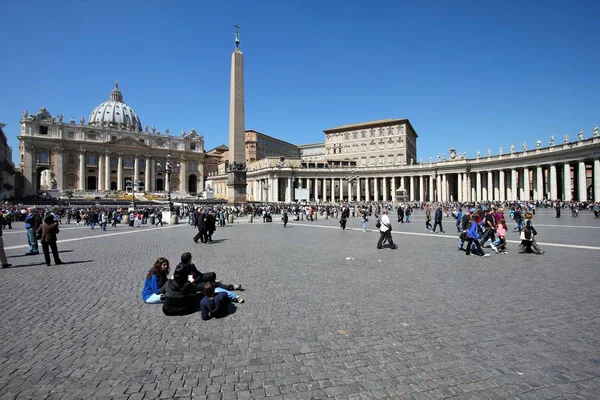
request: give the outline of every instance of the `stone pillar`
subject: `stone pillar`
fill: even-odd
[[[600,201],[600,159],[596,159],[594,160],[593,169],[593,194],[594,196],[593,201],[596,202]]]
[[[556,165],[552,164],[550,167],[550,180],[549,184],[550,188],[550,194],[551,200],[556,200],[558,199],[557,186],[557,180]]]
[[[187,172],[188,174],[187,167],[187,160],[182,158],[180,162],[180,183],[179,190],[187,194],[188,192],[188,183]],[[137,160],[136,163],[137,165]],[[245,194],[245,189],[244,192]]]
[[[472,186],[471,173],[469,172],[467,172],[465,182],[466,180],[466,199],[464,199],[468,202],[471,202],[473,199],[473,193]]]
[[[568,163],[564,163],[563,168],[563,199],[566,201],[570,201],[572,198],[571,171],[571,169],[569,164]]]
[[[415,187],[414,181],[415,183],[415,178],[414,176],[410,176],[409,179],[410,201],[413,202],[415,201],[415,196],[416,192]]]
[[[326,192],[327,181],[324,177],[321,181],[322,187],[322,198],[323,202],[326,202],[327,200],[327,190]]]
[[[379,179],[376,177],[373,178],[373,183],[374,201],[378,202],[379,200]]]
[[[361,196],[361,186],[360,184],[361,180],[359,177],[356,182],[356,201],[358,202],[362,201]]]
[[[476,201],[479,202],[482,200],[482,189],[481,174],[482,173],[478,172],[476,174]]]
[[[343,178],[340,178],[339,181],[339,192],[340,202],[343,202],[343,193],[344,195],[343,186]]]
[[[579,201],[587,201],[587,183],[586,168],[585,161],[580,161],[578,167],[578,197]]]
[[[419,177],[419,201],[422,202],[424,201],[424,178],[421,174]]]
[[[123,188],[123,153],[119,153],[118,156],[117,178],[117,190],[122,192]],[[166,182],[166,178],[164,181],[165,182],[164,186],[166,192],[167,189]]]
[[[517,185],[517,172],[515,168],[511,169],[511,198],[508,200],[517,200],[518,198]]]
[[[435,202],[435,196],[434,181],[434,177],[433,175],[429,175],[429,201],[431,202]]]
[[[463,200],[463,186],[462,173],[458,173],[458,194],[457,201],[462,202]]]
[[[315,200],[316,202],[319,197],[319,181],[316,177],[315,180],[315,187],[313,188],[314,190],[315,196]]]
[[[85,164],[86,152],[82,150],[79,153],[79,190],[85,190],[86,185],[85,184]]]
[[[439,176],[438,176],[436,180],[436,194],[435,199],[437,202],[441,202],[442,201],[441,192],[441,180]]]
[[[110,180],[111,174],[111,165],[110,152],[106,152],[104,153],[105,163],[104,161],[105,170],[104,177],[105,181],[104,186],[104,190],[108,191],[111,187],[111,178]]]
[[[144,181],[144,188],[146,192],[150,192],[151,190],[151,177],[152,173],[151,164],[151,160],[150,156],[146,156],[145,160]],[[201,192],[203,188],[199,187],[199,184],[197,181],[197,193]]]
[[[278,202],[280,201],[279,196],[279,179],[276,175],[273,179],[273,200],[271,201]]]
[[[388,194],[389,194],[387,182],[388,178],[387,177],[383,177],[382,180],[382,192],[383,190],[382,197],[383,201],[386,202],[388,201]]]
[[[493,175],[492,171],[488,171],[487,176],[487,200],[489,201],[493,201],[493,190],[494,192],[493,183]]]
[[[365,178],[365,201],[369,202],[371,201],[370,192],[370,185],[369,178]]]
[[[61,148],[55,150],[55,164],[56,162],[55,169],[56,172],[55,175],[58,190],[63,192],[64,188],[64,170],[63,149]]]
[[[498,183],[499,190],[499,199],[502,203],[506,200],[506,191],[505,178],[505,174],[503,170],[499,170],[499,185]]]
[[[103,166],[104,160],[101,153],[98,153],[97,166],[97,190],[100,191],[104,190],[103,188],[104,184],[103,175],[104,171],[103,170],[104,164]]]
[[[135,153],[134,158],[134,172],[132,182],[132,190],[135,192],[138,188],[134,181],[138,180],[139,182],[139,155]],[[181,171],[183,171],[183,168],[181,168]]]
[[[529,168],[524,168],[523,171],[523,195],[522,200],[527,200],[528,202],[531,198],[530,191],[531,193],[530,182],[530,173]]]
[[[541,166],[536,167],[536,188],[537,188],[535,201],[536,200],[542,200],[545,195],[544,190],[544,181],[543,170]]]

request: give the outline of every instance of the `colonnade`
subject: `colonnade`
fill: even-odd
[[[401,195],[401,201],[416,201],[437,202],[458,201],[462,202],[532,200],[552,199],[585,201],[589,200],[600,201],[600,159],[586,159],[578,161],[493,169],[463,171],[439,168],[418,167],[419,171],[409,174],[359,177],[352,182],[341,176],[309,178],[310,170],[302,171],[294,176],[279,176],[274,174],[249,180],[248,192],[256,201],[267,202],[291,202],[299,199],[295,196],[294,189],[307,189],[303,192],[307,200],[319,200],[324,202],[355,201],[397,201]]]
[[[116,190],[120,191],[125,190],[127,186],[133,186],[135,181],[139,182],[138,188],[147,192],[166,191],[169,184],[172,190],[184,192],[203,190],[202,178],[188,171],[188,160],[183,158],[175,160],[181,165],[179,171],[170,175],[171,182],[166,182],[168,176],[164,170],[166,157],[157,157],[152,155],[130,154],[106,151],[102,152],[94,152],[79,150],[78,155],[78,164],[77,173],[78,181],[75,186],[80,190],[95,190],[99,191]],[[62,166],[64,161],[62,152],[57,153],[57,165]],[[159,171],[155,170],[159,160],[163,169]],[[59,187],[66,187],[63,182],[58,182]],[[87,177],[95,177],[91,184]],[[191,181],[195,183],[195,188],[187,186],[192,186]],[[57,173],[61,179],[62,174]]]

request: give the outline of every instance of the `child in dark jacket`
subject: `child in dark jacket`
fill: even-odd
[[[202,320],[207,320],[213,317],[222,317],[228,314],[228,305],[231,301],[225,292],[221,292],[215,293],[215,288],[214,284],[210,282],[205,282],[203,289],[204,296],[200,302],[201,314]]]

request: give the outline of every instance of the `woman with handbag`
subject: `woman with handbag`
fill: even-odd
[[[57,246],[57,235],[59,232],[58,222],[55,222],[54,217],[51,213],[44,220],[36,232],[36,237],[40,239],[45,260],[47,266],[51,266],[50,259],[50,250],[51,248],[54,260],[56,265],[64,264],[59,257]]]
[[[532,222],[533,215],[528,212],[525,215],[525,225],[520,235],[521,243],[519,247],[519,253],[527,253],[544,254],[544,253],[537,244],[534,237],[538,234]]]

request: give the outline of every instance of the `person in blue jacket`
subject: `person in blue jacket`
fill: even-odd
[[[158,304],[163,302],[161,299],[161,289],[168,280],[168,274],[170,269],[168,260],[162,257],[157,259],[147,274],[142,293],[143,302],[150,304]]]
[[[473,243],[477,249],[477,253],[484,257],[489,257],[489,254],[484,253],[479,242],[479,238],[477,218],[477,214],[473,213],[470,220],[470,225],[467,231],[467,248],[465,254],[467,255],[471,255],[471,247]]]

